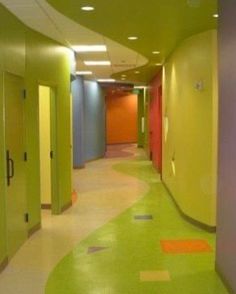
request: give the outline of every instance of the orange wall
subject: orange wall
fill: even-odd
[[[107,144],[132,143],[137,143],[137,132],[138,134],[137,125],[137,95],[133,94],[124,94],[122,95],[108,95],[106,98],[106,134]]]

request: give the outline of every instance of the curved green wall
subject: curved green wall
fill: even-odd
[[[218,106],[217,87],[217,36],[216,31],[212,30],[193,36],[182,43],[174,52],[167,61],[164,67],[163,76],[163,124],[164,128],[163,133],[163,180],[182,211],[188,216],[200,222],[209,226],[216,226],[216,183],[217,141],[217,110]],[[165,132],[167,132],[167,119],[169,125],[165,141]]]
[[[40,209],[40,190],[39,167],[39,140],[38,117],[38,84],[47,84],[56,87],[56,97],[57,130],[56,134],[57,152],[56,160],[57,162],[58,192],[58,213],[71,201],[71,140],[70,123],[71,119],[70,108],[70,80],[71,62],[72,54],[70,50],[59,44],[33,31],[22,24],[19,20],[0,5],[0,17],[1,21],[0,32],[0,194],[0,266],[6,255],[6,247],[5,194],[6,176],[5,169],[4,115],[3,78],[4,71],[24,77],[27,94],[25,104],[26,138],[27,136],[26,149],[28,153],[27,172],[27,199],[29,218],[29,232],[35,229],[41,222]]]

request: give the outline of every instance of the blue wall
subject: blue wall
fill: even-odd
[[[81,77],[77,77],[72,83],[73,109],[73,136],[74,144],[73,153],[74,157],[73,162],[74,168],[78,168],[83,167],[86,161],[88,161],[99,158],[104,156],[105,150],[105,101],[102,89],[98,83],[94,81],[86,81]]]
[[[79,168],[84,166],[84,132],[84,103],[85,99],[84,94],[84,81],[82,77],[76,77],[76,78],[72,83],[73,106],[73,162],[74,168]]]
[[[85,121],[85,159],[86,161],[95,159],[104,156],[105,152],[105,109],[105,99],[101,88],[97,82],[91,81],[85,81],[84,85],[85,99],[85,111],[84,115]]]

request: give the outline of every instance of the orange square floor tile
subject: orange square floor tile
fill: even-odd
[[[193,253],[197,253],[212,252],[212,249],[210,245],[206,241],[202,240],[162,240],[161,243],[161,245],[163,252],[173,254],[180,254]]]

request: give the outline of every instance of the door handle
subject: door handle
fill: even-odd
[[[7,150],[6,155],[6,159],[7,175],[7,185],[10,186],[11,182],[11,180],[14,176],[15,172],[14,165],[14,161],[11,157],[10,159],[10,152],[11,151]]]
[[[15,173],[14,168],[14,163],[13,159],[9,158],[9,161],[11,169],[10,168],[11,173],[9,174],[10,178],[13,178]]]
[[[50,151],[50,158],[53,159],[54,158],[54,154],[53,151]]]

